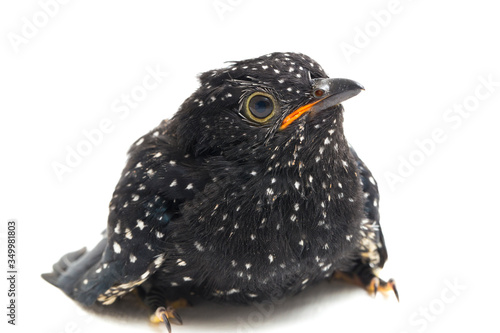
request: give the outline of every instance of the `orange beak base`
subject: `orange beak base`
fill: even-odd
[[[316,104],[322,100],[319,100],[314,102],[300,107],[296,110],[287,116],[283,121],[280,127],[280,130],[282,130],[289,126],[291,123],[300,117],[305,113],[309,111]]]
[[[320,99],[300,107],[287,116],[281,123],[280,130],[287,128],[292,123],[304,114],[313,108],[321,110],[330,108],[358,94],[361,90],[365,90],[363,86],[356,82],[348,79],[334,78],[328,78],[324,79],[312,79],[312,87],[313,91],[317,89],[322,90],[324,94],[323,98]],[[316,106],[319,102],[320,104]]]

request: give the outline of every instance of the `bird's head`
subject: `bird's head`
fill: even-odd
[[[177,134],[186,149],[198,155],[208,154],[223,155],[228,159],[246,160],[263,158],[272,151],[296,141],[302,145],[323,141],[336,130],[342,133],[342,102],[356,95],[364,88],[353,80],[328,78],[321,66],[306,55],[294,53],[273,53],[258,58],[234,62],[226,68],[206,72],[200,75],[201,87],[185,101],[174,118]]]

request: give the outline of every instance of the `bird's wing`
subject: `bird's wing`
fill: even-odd
[[[355,159],[360,173],[360,179],[365,200],[364,211],[365,215],[361,225],[361,232],[362,236],[361,247],[361,258],[363,262],[370,264],[370,266],[382,268],[387,258],[387,251],[382,231],[379,220],[380,219],[379,210],[379,196],[378,187],[376,182],[370,171],[364,163],[358,156],[352,147],[350,147],[351,152]]]
[[[187,155],[177,155],[171,150],[165,121],[156,128],[133,144],[129,152],[129,159],[114,193],[111,203],[107,229],[102,241],[90,252],[79,251],[65,255],[54,267],[54,272],[42,276],[48,281],[65,291],[69,296],[83,304],[90,305],[97,301],[110,305],[118,297],[128,292],[148,279],[163,264],[166,232],[169,221],[179,215],[179,205],[184,201],[193,198],[196,192],[204,187],[205,178],[200,169],[190,164],[192,158]]]

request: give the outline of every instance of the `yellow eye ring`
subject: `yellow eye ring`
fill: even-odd
[[[245,105],[245,115],[251,120],[255,122],[263,124],[273,117],[277,109],[277,103],[274,97],[268,93],[260,92],[255,92],[249,96],[246,100]]]

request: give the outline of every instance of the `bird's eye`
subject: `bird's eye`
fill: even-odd
[[[261,92],[255,92],[247,98],[245,110],[248,118],[259,123],[264,123],[270,119],[274,114],[276,110],[276,102],[274,98],[269,94]]]
[[[320,98],[324,95],[325,91],[321,89],[315,89],[313,93],[314,97],[319,98]]]

